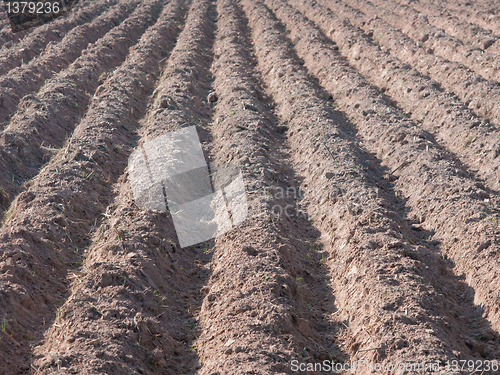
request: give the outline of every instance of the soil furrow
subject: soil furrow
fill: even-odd
[[[425,57],[435,55],[464,65],[486,79],[500,82],[500,70],[499,55],[492,54],[463,44],[455,38],[447,35],[440,29],[429,24],[427,18],[417,13],[411,15],[411,17],[403,18],[368,1],[358,0],[344,0],[350,5],[365,13],[358,12],[338,1],[334,7],[329,3],[330,8],[346,16],[356,26],[371,33],[376,43],[381,45],[389,38],[396,38],[399,44],[413,51],[412,57],[417,61],[419,56]],[[394,28],[387,25],[384,21],[390,23]],[[393,52],[400,52],[400,47]]]
[[[438,83],[420,74],[410,67],[384,52],[365,35],[348,24],[343,24],[342,20],[332,12],[322,13],[318,10],[308,12],[324,31],[329,33],[330,38],[338,44],[340,51],[348,60],[350,64],[358,69],[370,82],[379,87],[392,101],[393,105],[402,109],[425,129],[431,133],[475,173],[494,191],[500,189],[500,149],[498,145],[500,131],[489,124],[488,119],[482,119],[475,113],[463,105],[456,96],[443,90]],[[366,29],[372,31],[375,40],[389,39],[394,41],[387,49],[401,51],[401,42],[392,37],[388,28],[373,28],[370,22]],[[357,13],[344,11],[352,19],[357,18]],[[300,9],[306,11],[307,4],[301,3]],[[378,32],[383,33],[384,38],[377,38]],[[500,90],[496,90],[499,98],[495,102],[500,100]],[[419,59],[415,57],[412,62]]]
[[[332,64],[330,59],[334,59],[333,49],[326,45],[319,34],[307,41],[298,31],[296,24],[292,32],[294,42],[303,43],[304,47],[297,47],[306,64],[320,80],[355,124],[366,147],[380,158],[390,171],[389,178],[394,181],[394,188],[402,192],[406,201],[404,211],[408,219],[416,224],[415,229],[426,231],[431,248],[439,251],[445,259],[450,258],[454,263],[454,273],[466,280],[471,289],[460,297],[464,306],[469,306],[469,319],[475,314],[474,319],[458,327],[468,334],[461,334],[457,344],[465,344],[483,357],[494,359],[500,349],[497,331],[500,326],[498,303],[498,285],[493,271],[500,265],[495,255],[498,248],[497,202],[484,191],[484,186],[465,176],[459,164],[428,135],[386,102],[380,94],[360,78],[348,76],[349,69],[343,68],[334,78],[333,73],[340,64]],[[306,13],[320,15],[326,12],[309,0]],[[486,331],[484,343],[472,338],[481,336],[472,333]],[[316,64],[319,55],[323,57],[329,68]],[[463,318],[451,315],[455,325]],[[306,25],[302,23],[301,32]]]
[[[347,359],[335,345],[333,331],[340,329],[330,316],[335,310],[331,288],[325,281],[329,279],[322,264],[316,241],[319,233],[298,210],[300,197],[293,171],[287,164],[288,156],[275,118],[264,103],[258,78],[255,74],[251,43],[248,37],[248,30],[241,13],[230,0],[218,2],[218,33],[214,49],[216,57],[213,68],[216,105],[213,122],[208,129],[212,135],[210,158],[212,163],[229,163],[240,168],[247,188],[248,216],[244,223],[216,239],[211,266],[213,274],[205,290],[207,294],[199,314],[202,333],[196,342],[198,354],[204,363],[199,374],[289,373],[291,360],[319,359]]]
[[[1,315],[7,323],[6,328],[2,333],[2,374],[16,373],[15,368],[29,369],[29,345],[37,342],[56,314],[56,308],[62,304],[67,295],[67,270],[76,270],[82,263],[90,238],[101,220],[101,214],[114,197],[112,186],[126,166],[131,147],[136,144],[135,129],[144,113],[148,98],[159,74],[159,62],[166,57],[174,42],[180,17],[177,4],[170,4],[166,9],[156,27],[147,32],[131,53],[127,60],[106,82],[67,145],[40,173],[15,200],[8,213],[6,222],[0,233],[2,240],[1,246],[0,279],[2,292],[0,301]],[[152,12],[159,13],[161,2],[147,2],[153,4]]]
[[[3,189],[2,208],[6,210],[11,201],[22,189],[22,184],[35,176],[38,171],[53,155],[59,151],[87,109],[88,104],[99,85],[105,81],[111,70],[122,63],[127,56],[130,47],[137,42],[148,26],[155,22],[159,14],[152,13],[151,3],[138,6],[134,13],[126,20],[114,28],[90,47],[67,69],[47,81],[37,94],[32,94],[23,98],[19,111],[13,118],[9,125],[0,135],[0,163],[2,171],[0,175],[0,185]]]
[[[280,34],[280,28],[270,17],[263,5],[245,3],[253,30],[260,70],[266,73],[266,80],[277,104],[280,115],[289,127],[288,134],[297,169],[304,176],[303,189],[308,191],[310,208],[317,208],[311,220],[321,231],[323,240],[331,254],[329,260],[338,304],[342,311],[339,318],[347,319],[350,328],[341,345],[354,360],[365,359],[380,363],[384,360],[396,364],[406,361],[440,361],[456,358],[457,350],[467,357],[473,357],[465,344],[459,341],[460,334],[464,334],[463,327],[447,327],[454,323],[453,314],[459,311],[453,304],[442,305],[443,296],[439,286],[442,282],[452,290],[466,287],[457,280],[448,278],[446,266],[425,243],[417,246],[413,233],[390,202],[398,201],[387,184],[376,178],[379,172],[375,161],[357,147],[353,140],[352,130],[322,104],[305,73],[298,66],[298,62],[290,61],[286,40]],[[416,342],[425,342],[426,351],[417,350]],[[378,187],[385,190],[378,196]],[[315,38],[309,32],[307,38]]]
[[[26,33],[24,37],[13,47],[13,43],[8,43],[0,52],[0,76],[6,74],[12,69],[21,65],[28,64],[30,60],[37,56],[46,48],[48,44],[53,44],[61,41],[67,33],[77,26],[83,24],[88,23],[105,11],[111,6],[116,4],[116,0],[108,2],[106,0],[91,4],[84,7],[80,4],[67,15],[34,29],[33,31]],[[16,33],[16,39],[19,38]]]
[[[124,175],[115,188],[119,193],[114,203],[108,208],[109,218],[101,227],[87,258],[79,283],[74,285],[72,296],[64,306],[65,318],[62,322],[68,329],[54,325],[42,350],[44,373],[50,373],[49,367],[55,368],[53,357],[68,336],[75,338],[61,354],[67,364],[63,373],[84,369],[99,373],[105,370],[114,374],[194,373],[199,366],[193,344],[197,333],[196,316],[202,301],[201,289],[206,283],[210,270],[206,266],[211,257],[205,244],[181,249],[177,243],[172,220],[168,212],[140,210],[133,202],[131,187]],[[201,100],[208,95],[210,84],[209,72],[215,19],[213,3],[201,0],[193,2],[184,29],[178,40],[162,76],[152,96],[147,115],[142,121],[140,145],[166,133],[209,120],[210,106]],[[85,319],[84,312],[95,308],[103,318]],[[85,300],[85,296],[93,296],[97,293],[102,297],[94,301]],[[82,363],[83,359],[91,362],[91,367]],[[74,304],[75,299],[82,302]]]
[[[54,45],[49,45],[42,54],[32,60],[27,64],[12,70],[6,75],[0,78],[0,122],[7,123],[13,114],[22,98],[27,94],[35,92],[42,86],[44,81],[65,68],[80,56],[83,50],[99,39],[129,16],[137,2],[133,0],[113,7],[90,23],[75,27],[63,38],[61,42]]]
[[[485,30],[478,26],[471,24],[467,21],[461,21],[453,14],[445,13],[441,7],[436,3],[424,1],[412,1],[411,4],[401,6],[400,9],[411,10],[413,9],[426,15],[430,24],[442,29],[447,33],[459,39],[464,43],[488,52],[488,53],[500,54],[500,44],[498,36],[496,36],[489,30]],[[392,6],[397,3],[391,0],[383,0],[388,2]]]
[[[29,32],[29,30],[24,30],[17,33],[12,33],[11,27],[8,21],[5,25],[1,27],[0,32],[0,54],[4,50],[10,48],[24,38]]]
[[[500,36],[500,16],[498,13],[499,8],[497,2],[491,0],[488,5],[485,1],[479,2],[468,2],[467,6],[462,3],[453,1],[445,1],[441,4],[449,11],[452,11],[455,16],[463,21],[467,21],[483,28],[491,30],[495,35]]]
[[[473,111],[484,119],[484,124],[491,122],[498,127],[500,126],[500,109],[497,104],[500,99],[500,90],[497,84],[482,79],[463,65],[448,61],[432,54],[428,54],[414,42],[400,33],[396,32],[389,28],[385,28],[380,21],[373,21],[370,28],[364,28],[367,34],[373,38],[375,44],[379,45],[382,49],[393,54],[403,62],[409,64],[416,69],[423,75],[427,75],[439,83],[443,89],[453,92]],[[327,26],[326,22],[322,21],[323,29],[329,36],[331,28]],[[372,31],[377,28],[384,33],[380,35]],[[355,14],[348,18],[354,20]],[[477,119],[473,118],[476,123],[473,127],[477,126]],[[354,34],[362,38],[361,34],[357,33]]]

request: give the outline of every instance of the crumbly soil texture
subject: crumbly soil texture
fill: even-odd
[[[81,0],[58,18],[22,31],[13,30],[2,7],[0,27],[0,374],[202,374],[500,374],[500,9],[496,1],[357,0]],[[204,242],[182,247],[168,197],[163,210],[147,209],[137,198],[136,170],[129,165],[130,155],[145,155],[159,137],[195,129],[208,166],[230,164],[246,190],[238,208],[247,215],[238,224],[231,205],[231,227]],[[175,150],[158,149],[161,158],[169,159]]]

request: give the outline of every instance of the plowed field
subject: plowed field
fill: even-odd
[[[371,374],[500,374],[500,5],[499,1],[361,0],[82,0],[66,14],[41,26],[13,33],[3,7],[0,24],[0,374]],[[244,181],[247,210],[246,220],[209,240],[183,248],[170,200],[166,210],[145,209],[137,200],[130,155],[143,155],[155,139],[194,127],[208,164],[237,166]],[[175,151],[161,148],[161,158]]]

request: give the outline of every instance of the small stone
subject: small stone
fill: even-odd
[[[255,106],[249,103],[247,103],[243,101],[242,103],[243,109],[252,110],[250,111],[258,112],[258,108]]]
[[[256,256],[258,253],[258,252],[254,247],[250,246],[244,246],[242,249],[243,251],[252,256]]]
[[[482,243],[477,247],[476,251],[479,252],[486,249],[491,246],[491,240],[487,240],[487,241]]]
[[[207,102],[212,103],[216,102],[218,99],[218,97],[215,91],[213,91],[209,93],[207,97]]]
[[[265,164],[267,161],[266,157],[262,156],[258,156],[256,159],[258,163]]]
[[[487,347],[485,343],[479,343],[473,346],[473,352],[479,353],[482,357],[486,357],[486,349]]]
[[[200,291],[201,292],[207,294],[209,293],[210,289],[208,286],[205,286],[201,288]]]
[[[407,343],[406,341],[402,339],[398,339],[394,344],[395,348],[397,349],[401,349],[409,345]]]
[[[158,365],[164,368],[166,368],[168,365],[168,363],[166,359],[164,358],[163,358],[158,361]]]
[[[278,251],[282,254],[286,261],[291,262],[291,254],[289,246],[285,244],[283,244],[278,247]]]
[[[489,194],[485,191],[481,189],[480,189],[476,192],[477,194],[480,199],[484,199],[489,198]]]
[[[201,108],[202,104],[201,101],[198,96],[193,96],[191,99],[196,108]]]
[[[165,357],[161,349],[157,348],[155,348],[152,352],[150,357],[154,362],[158,362],[159,361],[163,358]]]
[[[288,129],[288,127],[286,126],[278,126],[277,125],[276,130],[279,134],[284,134]]]
[[[418,16],[420,20],[424,22],[428,22],[428,17],[424,14],[420,13]]]
[[[303,334],[305,336],[310,337],[311,335],[311,329],[309,323],[309,321],[304,319],[301,319],[299,323],[298,328],[299,332]]]
[[[484,41],[483,41],[482,45],[482,49],[485,50],[487,49],[496,42],[497,39],[491,38]]]
[[[176,104],[174,100],[171,97],[167,96],[162,98],[161,98],[159,102],[159,108],[162,109],[174,109],[176,108]]]

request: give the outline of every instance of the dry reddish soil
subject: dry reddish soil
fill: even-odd
[[[365,0],[83,0],[69,13],[45,25],[13,34],[4,13],[0,20],[0,374],[370,374],[500,374],[500,198],[500,8],[497,1]],[[181,248],[170,212],[141,209],[134,200],[128,167],[130,154],[161,135],[195,125],[207,163],[229,163],[241,169],[247,196],[248,216],[238,227],[209,241]],[[318,365],[351,363],[361,368],[332,370]]]

